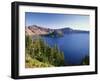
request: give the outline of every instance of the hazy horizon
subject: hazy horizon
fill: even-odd
[[[89,24],[89,15],[82,15],[68,14],[60,14],[46,13],[40,13],[26,12],[25,15],[25,26],[37,25],[38,26],[45,28],[56,29],[65,28],[69,28],[81,30],[89,30],[90,25]]]

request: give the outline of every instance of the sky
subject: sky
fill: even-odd
[[[85,30],[89,30],[90,25],[89,22],[89,15],[85,15],[71,14],[60,14],[56,13],[58,14],[54,13],[39,13],[29,12],[25,12],[25,25],[27,26],[36,25],[47,28],[56,29],[69,27],[75,29]]]

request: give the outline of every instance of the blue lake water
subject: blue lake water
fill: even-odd
[[[59,47],[60,51],[62,51],[64,53],[64,57],[65,65],[68,63],[70,65],[79,65],[84,57],[87,56],[89,56],[89,33],[67,33],[62,37],[51,37],[45,36],[43,37],[44,41],[46,41],[51,47],[55,45],[55,44]]]

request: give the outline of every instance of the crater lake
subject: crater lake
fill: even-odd
[[[77,32],[79,33],[75,32],[73,33],[63,33],[65,34],[61,37],[57,37],[43,36],[43,39],[49,46],[54,47],[52,46],[57,45],[60,51],[62,51],[64,54],[64,64],[67,65],[81,65],[82,60],[87,56],[89,56],[89,32]]]

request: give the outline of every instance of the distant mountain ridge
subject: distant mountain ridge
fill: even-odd
[[[57,36],[55,37],[59,36],[63,36],[63,34],[68,33],[89,33],[89,31],[77,30],[71,29],[73,28],[68,27],[57,29],[53,29],[41,27],[36,25],[32,25],[32,26],[25,27],[25,34],[28,35],[32,36],[37,35],[46,35]]]

